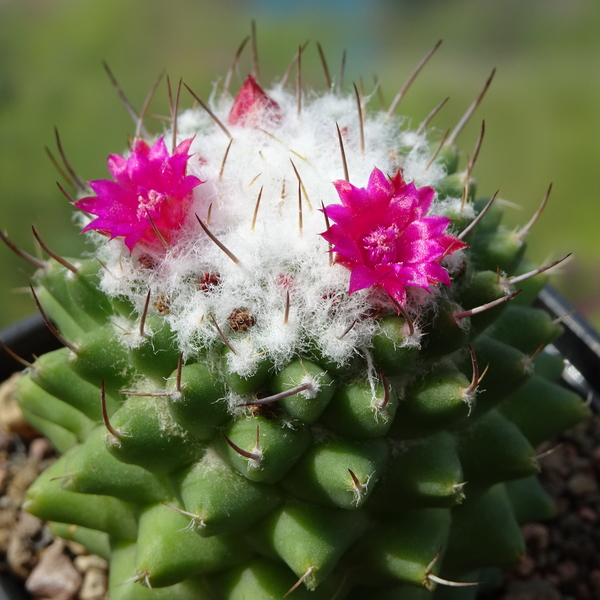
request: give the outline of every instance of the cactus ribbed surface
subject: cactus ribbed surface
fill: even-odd
[[[562,361],[544,350],[562,328],[531,303],[547,278],[523,257],[528,226],[515,232],[501,226],[502,202],[476,198],[471,163],[458,170],[457,129],[440,143],[432,132],[410,130],[405,119],[367,108],[365,93],[343,93],[334,85],[323,93],[292,91],[280,84],[265,92],[250,75],[235,97],[219,87],[207,111],[201,106],[180,113],[162,138],[136,137],[126,156],[110,155],[111,180],[94,180],[78,195],[81,222],[95,242],[93,257],[46,260],[33,278],[37,300],[68,346],[39,357],[18,381],[18,400],[29,421],[50,439],[62,455],[29,489],[24,508],[111,561],[110,600],[265,600],[278,598],[372,600],[444,597],[447,582],[478,582],[484,569],[515,564],[524,549],[519,523],[552,515],[552,504],[537,482],[536,446],[589,414],[581,398],[555,384]],[[468,597],[475,587],[459,589]]]

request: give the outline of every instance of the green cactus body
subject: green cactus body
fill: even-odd
[[[455,144],[444,145],[434,161],[427,135],[404,130],[404,120],[357,108],[354,97],[329,92],[299,99],[279,86],[266,94],[250,76],[233,102],[226,92],[214,99],[212,110],[220,122],[199,108],[181,113],[171,150],[172,130],[151,145],[136,138],[128,158],[113,155],[108,163],[115,181],[91,181],[94,194],[78,200],[88,230],[95,230],[97,260],[70,261],[75,271],[52,259],[34,278],[39,301],[70,346],[40,357],[20,378],[17,394],[25,415],[64,455],[29,489],[24,508],[111,561],[110,599],[269,600],[282,597],[343,600],[439,597],[444,581],[477,581],[477,570],[513,564],[524,550],[517,523],[553,514],[551,504],[537,483],[536,445],[588,415],[584,402],[555,383],[563,363],[549,354],[531,355],[558,335],[561,327],[530,305],[546,275],[522,281],[526,297],[479,312],[479,306],[501,300],[515,290],[509,276],[525,272],[523,234],[501,229],[502,208],[494,207],[461,238],[488,201],[476,200],[471,170],[460,172]]]

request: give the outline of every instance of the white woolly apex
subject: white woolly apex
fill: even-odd
[[[192,211],[181,233],[181,241],[148,268],[144,268],[144,250],[136,247],[131,255],[118,238],[106,243],[99,251],[106,266],[101,285],[108,294],[127,296],[141,313],[148,290],[168,304],[167,318],[185,357],[198,357],[204,349],[223,345],[224,337],[235,351],[228,355],[229,367],[242,376],[250,375],[265,354],[277,369],[296,356],[312,350],[341,365],[364,348],[368,348],[377,329],[376,320],[366,317],[370,309],[368,288],[349,295],[350,270],[332,262],[328,242],[320,235],[327,227],[321,207],[341,202],[332,182],[345,178],[336,124],[341,132],[351,184],[364,188],[374,167],[391,176],[401,167],[404,179],[418,186],[434,186],[446,173],[439,163],[428,164],[432,152],[426,136],[403,130],[403,120],[380,113],[364,113],[364,152],[361,148],[358,112],[354,96],[305,94],[299,115],[296,96],[279,87],[266,92],[280,106],[280,115],[256,127],[227,124],[231,140],[202,108],[183,112],[178,118],[177,143],[193,137],[186,173],[204,181],[194,189]],[[212,111],[226,124],[233,100],[224,97],[213,100]],[[409,294],[409,310],[430,300],[430,293]],[[197,216],[230,254],[225,252],[200,226]],[[438,214],[443,207],[436,205],[432,211]]]
[[[316,398],[321,388],[320,380],[322,379],[323,372],[315,376],[307,373],[302,379],[300,385],[307,386],[298,394],[306,399],[312,399]]]
[[[106,445],[111,448],[120,449],[122,444],[121,445],[120,437],[126,435],[119,431],[120,438],[109,432],[108,432],[103,436],[103,440]]]

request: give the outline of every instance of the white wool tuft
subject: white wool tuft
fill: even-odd
[[[302,352],[315,351],[341,365],[358,353],[364,354],[377,327],[376,320],[362,317],[369,308],[369,290],[348,294],[350,271],[330,261],[327,242],[319,235],[327,228],[320,204],[340,203],[333,182],[344,177],[336,123],[342,132],[350,180],[357,187],[365,187],[374,166],[391,175],[402,167],[404,178],[419,186],[434,185],[447,173],[437,162],[426,168],[432,152],[426,137],[404,129],[404,120],[386,117],[383,113],[364,114],[365,149],[361,152],[357,108],[354,96],[304,94],[301,113],[297,113],[297,97],[278,86],[267,92],[281,107],[281,119],[265,122],[262,129],[227,124],[233,138],[226,161],[223,161],[230,139],[202,108],[185,111],[178,117],[178,143],[194,136],[186,174],[198,176],[204,183],[194,189],[192,214],[183,228],[181,242],[150,268],[140,267],[141,249],[129,254],[123,243],[116,239],[104,244],[99,256],[107,265],[101,286],[109,295],[128,297],[141,313],[149,288],[154,298],[160,294],[169,304],[168,321],[186,358],[197,357],[208,348],[223,346],[216,323],[235,351],[227,356],[229,368],[243,376],[250,375],[266,354],[277,370]],[[246,331],[233,332],[228,319],[238,308],[247,310],[254,322]],[[225,124],[232,102],[231,98],[215,98],[212,109]],[[409,309],[431,301],[432,295],[422,290],[410,290]],[[195,215],[203,221],[218,240],[238,259],[237,264],[204,233]],[[200,290],[198,283],[204,274],[214,274],[217,284]],[[294,166],[302,181],[302,229],[299,211],[299,183]],[[260,189],[262,193],[254,230],[251,226]],[[285,320],[287,295],[290,312]],[[434,213],[446,207],[436,206]],[[129,343],[135,346],[134,334]]]

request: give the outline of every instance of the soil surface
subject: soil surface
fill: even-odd
[[[540,478],[545,488],[555,500],[558,514],[553,520],[543,523],[529,523],[522,528],[527,550],[519,565],[505,573],[505,582],[501,589],[489,597],[504,600],[600,600],[600,416],[595,414],[592,419],[580,424],[557,439],[543,444],[539,449],[540,453],[553,450],[540,459],[542,469]]]
[[[25,588],[29,594],[22,592],[22,597],[49,600],[102,600],[106,599],[108,565],[103,559],[89,554],[82,545],[54,538],[45,523],[39,519],[21,510],[25,492],[41,472],[55,460],[55,453],[50,443],[27,424],[12,397],[12,381],[10,380],[0,386],[0,575],[6,576],[6,589],[14,589],[16,595]],[[4,596],[0,586],[0,600]]]

